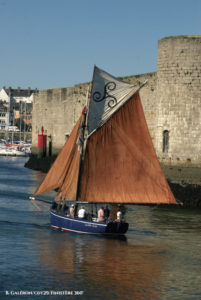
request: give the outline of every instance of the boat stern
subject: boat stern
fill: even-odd
[[[106,229],[105,228],[105,233],[110,234],[125,234],[127,232],[129,225],[128,223],[124,222],[112,222],[112,221],[108,223]]]

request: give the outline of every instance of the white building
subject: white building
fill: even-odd
[[[29,114],[29,119],[31,119],[32,107],[33,97],[34,93],[38,92],[38,89],[32,90],[30,88],[26,89],[20,89],[22,88],[15,89],[3,87],[0,91],[0,130],[4,130],[8,128],[8,126],[16,124],[16,120],[22,117],[25,119]]]
[[[3,87],[0,91],[0,130],[5,130],[7,125],[9,125],[10,113],[10,98],[8,94],[6,92],[4,88]]]

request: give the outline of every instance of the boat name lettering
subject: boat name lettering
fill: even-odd
[[[92,227],[97,228],[97,225],[86,223],[85,226],[88,227]]]

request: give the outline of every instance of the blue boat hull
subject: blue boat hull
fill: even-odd
[[[128,223],[122,222],[115,222],[111,221],[107,223],[101,222],[90,221],[88,220],[77,218],[72,218],[61,214],[52,210],[50,212],[50,218],[51,226],[54,228],[60,229],[64,231],[68,231],[73,232],[89,234],[111,235],[122,235],[126,233],[128,229]]]

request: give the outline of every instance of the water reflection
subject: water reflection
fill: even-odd
[[[50,238],[37,243],[38,247],[36,250],[39,256],[41,264],[53,272],[59,272],[67,274],[75,274],[76,278],[82,278],[82,283],[86,294],[93,295],[106,295],[119,298],[120,294],[125,299],[155,299],[160,298],[160,294],[158,287],[164,285],[161,281],[161,272],[167,262],[166,252],[165,248],[161,246],[143,245],[136,245],[125,241],[113,239],[108,239],[96,237],[88,237],[80,235],[68,234],[60,232],[50,232]]]
[[[1,241],[0,245],[1,253],[0,259],[1,271],[1,291],[12,290],[81,290],[85,291],[84,297],[77,297],[73,299],[129,299],[158,299],[162,300],[173,299],[187,299],[196,300],[201,299],[200,280],[201,282],[200,270],[201,258],[200,254],[201,244],[201,210],[175,209],[141,206],[127,206],[126,219],[130,224],[126,241],[109,239],[93,236],[66,233],[51,230],[49,223],[49,204],[37,202],[38,210],[28,198],[33,192],[41,180],[44,174],[23,168],[23,159],[11,159],[0,157],[0,201]],[[39,298],[46,300],[47,296]],[[59,297],[50,297],[55,300]]]

